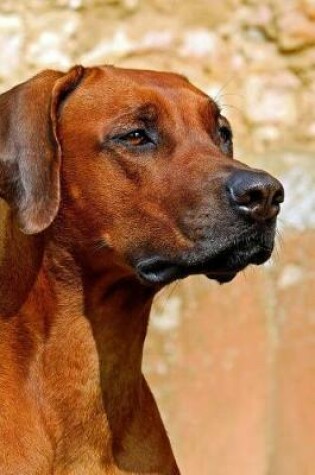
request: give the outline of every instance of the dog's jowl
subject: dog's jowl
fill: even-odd
[[[214,101],[179,74],[103,67],[85,68],[77,65],[67,73],[46,71],[0,96],[0,378],[0,475],[140,474],[175,475],[179,473],[157,406],[141,371],[143,345],[153,297],[162,286],[192,274],[203,274],[221,283],[230,281],[248,265],[265,263],[273,251],[277,215],[284,195],[282,185],[266,172],[250,168],[233,157],[231,126]]]

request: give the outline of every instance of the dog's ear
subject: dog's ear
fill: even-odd
[[[30,234],[39,233],[49,226],[58,212],[60,200],[60,176],[61,149],[57,132],[58,112],[61,104],[69,93],[78,85],[83,75],[84,67],[76,66],[65,74],[55,71],[45,71],[26,82],[17,86],[0,96],[0,197],[6,200],[16,213],[20,229],[25,233]]]

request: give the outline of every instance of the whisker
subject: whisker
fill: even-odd
[[[227,109],[227,108],[236,110],[238,113],[243,114],[244,110],[243,112],[241,109],[234,105],[226,104],[220,104],[222,110]]]
[[[216,94],[214,98],[215,103],[216,102],[218,101],[220,96],[225,88],[234,80],[234,77],[232,76],[226,80]]]

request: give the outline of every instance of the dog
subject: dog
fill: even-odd
[[[138,474],[175,475],[180,473],[156,404],[141,370],[143,348],[151,305],[155,294],[166,284],[193,274],[202,274],[221,283],[229,282],[249,264],[263,264],[273,251],[277,215],[284,197],[283,186],[267,172],[253,169],[234,159],[231,126],[214,100],[191,84],[185,77],[173,73],[122,69],[111,66],[91,67],[74,66],[69,72],[45,71],[0,96],[0,194],[1,198],[0,275],[0,475],[70,475]]]

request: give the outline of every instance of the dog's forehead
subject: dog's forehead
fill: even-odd
[[[104,66],[97,68],[103,75],[105,80],[121,81],[124,85],[132,84],[135,86],[139,85],[140,86],[145,85],[152,88],[157,87],[174,88],[176,89],[182,87],[188,89],[197,89],[192,86],[187,78],[180,74],[172,72],[151,70],[135,69],[120,68],[112,66]],[[199,93],[203,94],[200,90]]]
[[[80,89],[85,98],[88,102],[95,101],[99,104],[101,102],[110,106],[112,113],[117,107],[131,106],[133,103],[138,105],[149,103],[155,103],[159,106],[168,101],[178,104],[188,104],[192,107],[207,107],[212,105],[214,109],[218,108],[214,101],[205,93],[190,83],[186,77],[176,73],[144,70],[117,68],[112,66],[101,66],[101,67],[86,68],[85,78]]]

